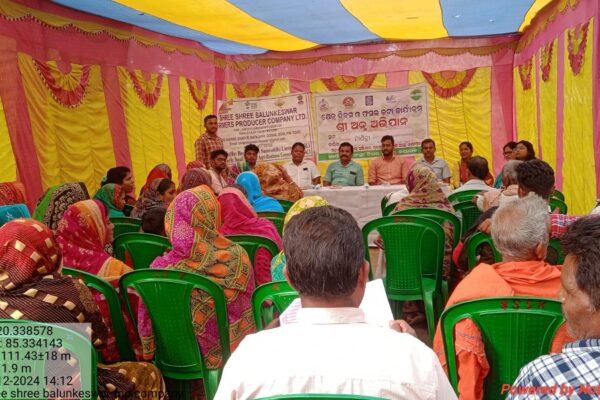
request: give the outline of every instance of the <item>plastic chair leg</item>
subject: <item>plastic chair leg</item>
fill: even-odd
[[[431,342],[432,341],[435,333],[436,323],[435,319],[434,300],[432,291],[424,294],[424,302],[426,318],[428,327],[428,331]]]
[[[448,300],[449,296],[449,282],[446,280],[442,280],[442,287],[441,285],[443,300],[444,304],[446,304]]]

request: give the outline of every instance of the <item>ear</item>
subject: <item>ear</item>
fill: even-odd
[[[518,196],[521,198],[526,197],[529,192],[528,190],[523,187],[524,186],[519,185],[518,188]]]
[[[535,255],[538,260],[545,260],[547,251],[547,244],[542,243],[538,243],[538,244],[535,249]]]
[[[364,261],[359,274],[358,284],[361,285],[366,285],[369,279],[369,275],[370,267],[369,263],[365,260]]]
[[[297,291],[297,290],[292,283],[289,278],[287,266],[287,264],[285,264],[283,270],[283,274],[286,280],[293,289]]]

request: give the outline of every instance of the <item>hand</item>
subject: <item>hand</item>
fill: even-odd
[[[393,320],[389,322],[389,324],[390,328],[398,332],[402,333],[406,333],[411,335],[415,337],[417,337],[416,332],[406,321],[402,320]]]
[[[491,232],[491,219],[489,218],[485,220],[479,225],[478,229],[482,232],[489,235]]]

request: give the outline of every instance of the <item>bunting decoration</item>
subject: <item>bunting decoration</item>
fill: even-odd
[[[48,63],[39,61],[32,59],[36,70],[54,100],[63,106],[69,108],[74,108],[80,105],[84,98],[89,83],[90,75],[90,65],[84,65],[70,64],[71,71],[67,73],[62,73],[57,65],[52,62]]]
[[[198,110],[202,110],[205,108],[207,100],[209,89],[209,84],[203,83],[199,83],[198,81],[186,78],[187,87],[195,103]]]
[[[367,74],[356,77],[341,75],[330,78],[325,78],[321,79],[321,80],[328,90],[332,91],[339,90],[343,90],[362,89],[371,88],[378,74]]]
[[[531,58],[523,64],[518,66],[518,69],[519,75],[523,90],[527,90],[531,89],[531,74],[533,62],[533,58]]]
[[[542,80],[545,82],[549,80],[551,70],[551,66],[553,53],[554,40],[547,45],[541,48],[540,53],[540,68]]]
[[[238,84],[232,84],[235,92],[238,98],[256,97],[260,97],[267,96],[271,93],[275,80],[271,80],[266,82],[260,83]]]
[[[587,39],[589,26],[589,22],[585,23],[567,31],[568,41],[568,56],[572,72],[576,75],[580,73],[584,61],[584,57],[587,44]]]
[[[433,73],[422,72],[422,74],[431,87],[435,94],[443,98],[450,98],[460,93],[464,88],[468,86],[476,71],[476,67],[465,71],[444,71]]]
[[[136,94],[145,106],[152,109],[156,104],[160,96],[163,79],[163,74],[152,74],[148,81],[145,80],[140,70],[136,70],[132,72],[128,70]]]

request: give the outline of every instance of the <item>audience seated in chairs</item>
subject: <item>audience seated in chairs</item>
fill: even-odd
[[[523,367],[519,376],[513,386],[518,394],[520,388],[547,388],[558,387],[557,396],[561,393],[568,394],[565,398],[598,398],[597,389],[600,385],[600,216],[588,216],[573,223],[561,241],[567,256],[562,270],[561,285],[559,296],[569,332],[577,341],[565,345],[561,353],[542,356]],[[511,394],[506,398],[511,400],[529,398],[525,395]],[[566,387],[569,393],[560,392],[561,387]]]
[[[455,399],[456,397],[433,351],[405,331],[413,330],[403,321],[395,321],[390,325],[397,330],[366,324],[363,312],[358,308],[365,292],[369,267],[366,262],[360,229],[352,216],[344,210],[329,206],[310,208],[291,219],[284,234],[284,247],[287,261],[286,274],[290,283],[299,293],[302,303],[296,322],[247,336],[227,362],[215,399],[256,398],[285,394],[308,393],[352,394],[374,396],[390,399]]]
[[[144,213],[141,219],[141,228],[144,233],[149,233],[158,235],[162,236],[166,236],[165,228],[164,225],[166,212],[166,208],[162,207],[155,207]]]
[[[560,267],[553,266],[544,262],[548,241],[548,220],[547,203],[535,194],[531,194],[526,197],[498,209],[492,218],[492,236],[495,246],[503,258],[503,262],[491,265],[479,264],[456,288],[449,299],[446,308],[459,302],[483,298],[503,296],[530,296],[556,298],[560,287]],[[457,386],[462,399],[481,399],[483,394],[483,382],[489,370],[481,335],[475,324],[470,319],[457,323],[455,330],[459,382]],[[439,325],[434,340],[434,349],[444,366],[446,363]],[[556,334],[553,350],[558,350],[567,339],[564,327]]]
[[[476,155],[467,161],[468,174],[469,180],[453,191],[453,193],[458,193],[469,190],[477,190],[486,191],[490,189],[485,180],[489,178],[493,183],[493,179],[489,173],[488,161],[484,158]]]
[[[501,206],[518,199],[518,181],[516,168],[523,161],[513,160],[509,160],[503,167],[501,172],[503,187],[503,189],[492,189],[477,196],[475,201],[479,209],[484,212],[493,207]]]

